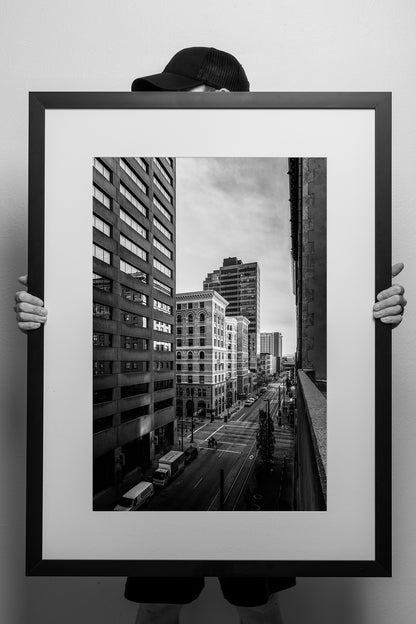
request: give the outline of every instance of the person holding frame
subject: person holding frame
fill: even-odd
[[[176,53],[162,72],[134,80],[131,91],[185,91],[189,92],[236,91],[249,91],[249,83],[243,67],[233,55],[213,48],[193,47],[182,50]],[[194,601],[203,589],[204,577],[180,578],[155,578],[129,577],[126,582],[125,597],[129,600],[140,603],[135,624],[177,624],[182,605]],[[295,585],[295,578],[271,577],[232,577],[219,579],[225,598],[236,607],[242,624],[253,624],[260,622],[267,624],[283,624],[277,593]],[[406,302],[403,285],[395,283],[379,293],[373,308],[373,318],[393,327],[398,327],[402,320]],[[47,311],[42,300],[24,290],[16,291],[14,308],[19,329],[25,333],[38,328],[47,321]],[[404,268],[403,262],[392,266],[392,276],[396,277]],[[18,279],[23,286],[27,286],[27,275]]]

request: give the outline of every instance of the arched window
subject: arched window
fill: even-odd
[[[201,313],[199,317],[200,322],[205,322],[205,314],[203,313]]]
[[[176,357],[177,359],[181,359],[182,355],[181,352],[177,352]]]
[[[182,322],[182,316],[183,315],[179,314],[177,316],[177,322],[180,323]]]
[[[191,323],[193,322],[193,316],[192,314],[188,314],[188,322]]]
[[[188,359],[192,360],[193,358],[193,354],[190,350],[188,353]]]
[[[199,355],[199,359],[204,359],[205,355],[204,351],[200,351]]]

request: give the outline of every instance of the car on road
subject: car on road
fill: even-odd
[[[142,481],[126,492],[118,502],[114,509],[116,511],[134,511],[138,509],[146,503],[146,501],[154,495],[154,487],[152,483],[146,481]]]
[[[190,446],[184,451],[185,455],[185,464],[188,464],[192,462],[198,455],[198,448],[193,446]]]
[[[246,400],[244,405],[246,406],[250,406],[254,403],[256,399],[253,397],[251,397]]]

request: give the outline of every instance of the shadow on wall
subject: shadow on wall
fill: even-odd
[[[362,624],[367,621],[363,596],[363,579],[311,578],[309,579],[298,579],[297,585],[293,590],[281,592],[280,597],[282,612],[285,624],[299,624],[304,622],[305,613],[308,613],[307,624],[334,624],[334,613],[336,613],[336,624]]]

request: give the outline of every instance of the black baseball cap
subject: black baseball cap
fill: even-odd
[[[205,84],[216,89],[227,89],[231,91],[249,91],[249,83],[243,67],[233,55],[211,47],[190,47],[177,52],[169,62],[161,73],[135,79],[131,86],[131,91],[184,91]]]

